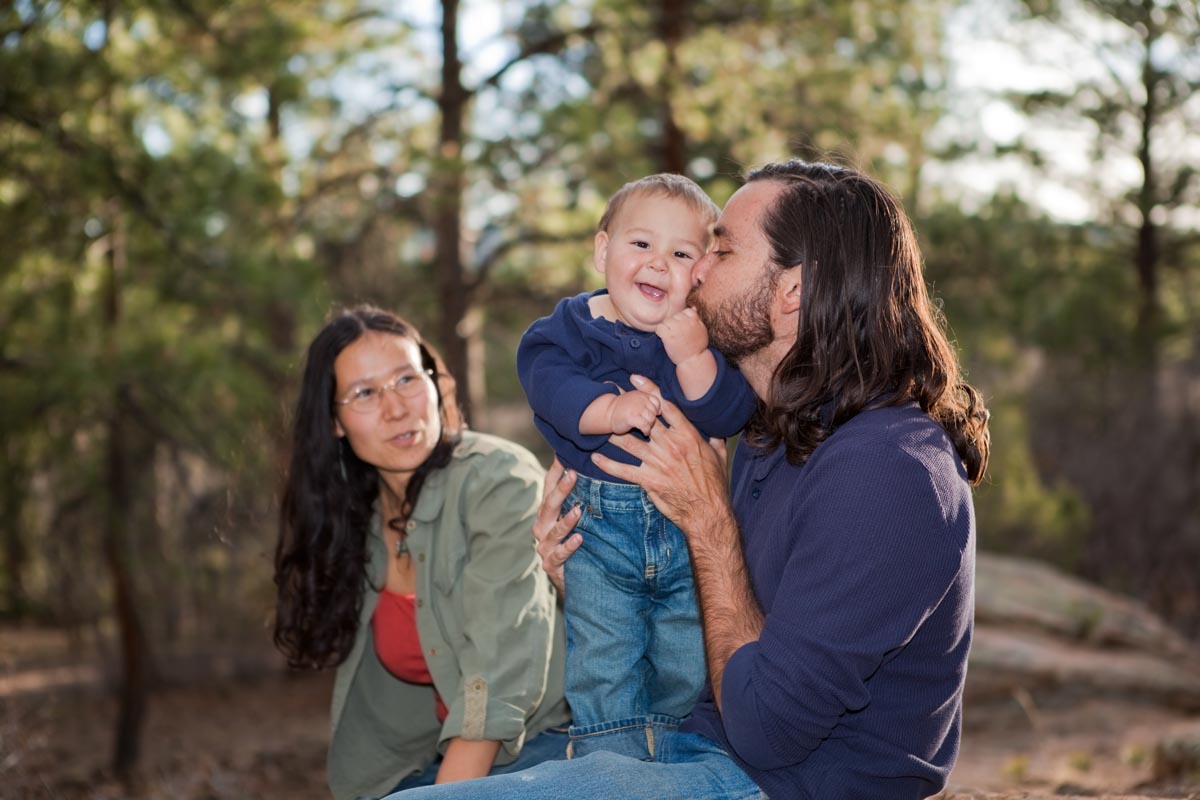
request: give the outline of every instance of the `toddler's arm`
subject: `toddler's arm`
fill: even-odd
[[[614,423],[624,423],[619,432],[628,432],[634,428],[647,431],[651,425],[642,421],[635,399],[623,400],[618,407],[613,405],[621,393],[619,385],[594,378],[588,373],[594,362],[569,304],[580,302],[582,298],[569,298],[560,302],[552,314],[533,323],[523,336],[517,350],[518,375],[539,425],[545,425],[557,436],[579,450],[589,452],[603,447],[614,432]]]
[[[639,391],[631,391],[618,395],[608,394],[598,397],[586,408],[579,421],[579,429],[581,434],[624,434],[636,428],[648,437],[659,413],[659,397]]]
[[[708,347],[708,336],[706,328],[694,309],[689,307],[675,314],[659,325],[656,332],[662,341],[667,354],[676,367],[676,377],[686,399],[694,401],[704,396],[712,386],[717,377],[718,369],[716,361]]]

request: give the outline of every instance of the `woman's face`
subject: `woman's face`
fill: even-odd
[[[375,408],[364,411],[352,404],[335,404],[335,432],[340,437],[345,437],[357,457],[377,469],[382,480],[399,495],[413,473],[431,454],[441,436],[441,421],[433,378],[424,371],[416,342],[410,338],[393,334],[369,331],[339,353],[334,363],[336,379],[335,401],[341,401],[363,392],[378,394],[379,402]],[[386,386],[403,387],[415,393],[408,397]]]

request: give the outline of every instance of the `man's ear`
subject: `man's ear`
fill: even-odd
[[[602,275],[605,274],[605,269],[609,237],[607,231],[599,231],[594,238],[594,250],[593,257],[595,270]]]
[[[801,277],[802,265],[797,265],[791,268],[782,270],[780,276],[776,291],[776,295],[780,303],[782,311],[787,314],[798,312],[801,301]]]

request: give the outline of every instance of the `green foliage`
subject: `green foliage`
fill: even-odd
[[[956,207],[937,206],[919,223],[928,276],[950,318],[973,382],[984,391],[991,414],[992,455],[987,482],[976,493],[981,545],[989,549],[1044,558],[1070,570],[1082,566],[1089,533],[1096,521],[1079,485],[1049,465],[1039,445],[1039,423],[1032,404],[1048,393],[1067,399],[1084,387],[1056,379],[1056,361],[1068,358],[1085,374],[1134,357],[1135,308],[1127,301],[1134,293],[1133,276],[1120,256],[1122,248],[1112,230],[1093,225],[1070,225],[1054,222],[1014,196],[1001,195],[970,216]],[[1086,400],[1073,406],[1076,415],[1088,414]]]
[[[124,6],[107,21],[100,6],[21,5],[25,15],[0,48],[0,160],[6,176],[0,183],[0,228],[14,232],[0,271],[0,391],[6,398],[3,438],[19,458],[5,461],[2,472],[13,512],[3,535],[9,543],[27,536],[27,528],[74,539],[79,559],[98,564],[112,424],[118,418],[135,488],[135,505],[123,510],[136,537],[124,543],[145,581],[186,563],[190,547],[169,553],[153,545],[175,523],[194,541],[211,540],[213,529],[191,528],[187,512],[219,486],[212,476],[272,469],[277,432],[262,422],[277,417],[286,360],[295,357],[290,305],[319,292],[314,266],[281,247],[286,208],[268,130],[241,117],[232,107],[262,73],[283,72],[296,28],[250,3],[202,18],[200,6],[171,10]],[[30,565],[6,564],[12,582],[34,595],[54,590],[54,573],[27,569],[46,583],[18,581],[10,573]],[[188,461],[200,471],[191,482],[170,479],[171,465]],[[60,602],[57,616],[95,604],[102,596]],[[48,541],[29,555],[34,564],[54,553]],[[238,498],[235,505],[254,508],[256,497]],[[234,557],[258,558],[257,548]]]
[[[1091,520],[1088,508],[1076,489],[1061,478],[1043,479],[1031,449],[1031,424],[1021,398],[992,395],[988,399],[991,414],[990,429],[993,443],[987,482],[976,491],[976,509],[980,547],[992,551],[1041,558],[1068,569],[1078,568],[1083,554],[1084,541]]]
[[[1013,195],[998,195],[976,213],[967,214],[959,208],[939,205],[918,222],[928,278],[951,312],[960,343],[966,350],[1010,369],[1004,360],[1029,347],[1072,356],[1098,366],[1116,357],[1131,357],[1135,315],[1127,298],[1135,291],[1134,278],[1123,257],[1125,233],[1096,225],[1072,225],[1054,222]]]
[[[1057,87],[1007,91],[1005,100],[1029,119],[1079,134],[1087,144],[1089,161],[1097,167],[1084,175],[1068,176],[1058,169],[1050,147],[1051,137],[1025,137],[1013,147],[1044,177],[1070,184],[1098,208],[1109,241],[1098,244],[1124,256],[1125,267],[1137,278],[1135,289],[1139,299],[1133,356],[1143,361],[1155,361],[1161,354],[1176,362],[1195,352],[1196,303],[1195,270],[1195,218],[1200,209],[1200,188],[1187,132],[1200,129],[1200,106],[1194,102],[1200,87],[1200,10],[1194,0],[1024,0],[1008,35],[1030,53],[1031,64],[1058,69],[1080,64],[1080,69],[1063,71]],[[1044,47],[1048,31],[1056,31],[1061,47]]]
[[[435,31],[405,4],[325,2],[54,3],[25,0],[0,11],[0,392],[7,412],[0,416],[0,612],[34,608],[55,619],[102,624],[110,597],[100,563],[101,519],[109,501],[107,451],[114,419],[123,421],[134,486],[127,551],[141,599],[155,598],[151,632],[216,636],[262,622],[270,607],[269,567],[280,453],[304,346],[334,304],[368,301],[402,311],[436,341],[443,320],[435,232],[446,176],[462,176],[461,255],[474,365],[486,375],[485,407],[528,422],[512,359],[520,332],[564,295],[600,285],[590,259],[592,233],[607,197],[624,182],[656,170],[683,169],[723,203],[736,188],[742,168],[793,154],[852,160],[895,187],[916,219],[933,283],[972,375],[994,412],[991,479],[976,495],[984,546],[1037,552],[1067,565],[1084,561],[1097,522],[1094,499],[1046,454],[1047,397],[1056,393],[1050,364],[1066,361],[1096,369],[1137,359],[1137,278],[1130,266],[1139,198],[1119,195],[1095,221],[1070,226],[1037,214],[1023,198],[1000,194],[972,213],[946,204],[924,179],[929,134],[947,104],[943,21],[959,4],[890,0],[721,3],[704,0],[529,2],[505,5],[486,59],[464,52],[462,147],[442,148],[443,85]],[[1195,167],[1164,146],[1155,215],[1164,215],[1161,350],[1176,365],[1194,357],[1200,299],[1193,272],[1199,239],[1186,225],[1196,201]],[[1010,98],[1028,112],[1065,114],[1095,127],[1098,159],[1128,139],[1130,109],[1098,85]],[[1162,109],[1192,113],[1186,94],[1190,50],[1162,64]],[[1061,404],[1103,422],[1111,404],[1095,410],[1084,399]],[[1018,142],[1009,147],[1054,171],[1053,159]],[[1191,35],[1183,22],[1155,29],[1165,38]]]
[[[1121,227],[1064,224],[1047,219],[1013,197],[995,197],[974,214],[939,206],[919,223],[930,278],[946,308],[975,384],[984,390],[992,416],[992,459],[987,483],[976,492],[980,539],[984,547],[1046,558],[1123,591],[1146,597],[1184,626],[1195,625],[1195,599],[1200,593],[1192,571],[1179,567],[1200,553],[1194,483],[1198,430],[1187,400],[1197,380],[1190,362],[1200,323],[1179,274],[1161,288],[1171,327],[1164,328],[1163,364],[1148,369],[1138,345],[1139,290],[1129,263],[1129,232]],[[1168,582],[1174,587],[1169,593],[1153,587]]]

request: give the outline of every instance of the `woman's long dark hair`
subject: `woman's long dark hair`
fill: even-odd
[[[911,224],[899,204],[884,187],[854,169],[794,160],[753,170],[746,180],[770,180],[787,184],[765,216],[764,230],[772,249],[772,269],[801,268],[801,302],[796,343],[774,371],[768,400],[747,428],[748,442],[766,448],[785,442],[790,463],[802,464],[835,428],[869,406],[887,406],[914,401],[945,428],[965,466],[970,483],[981,482],[989,457],[988,413],[978,392],[963,379],[957,356],[944,331],[945,320],[930,298],[921,272],[921,256]]]
[[[355,455],[346,439],[335,435],[335,359],[347,347],[369,331],[404,337],[417,342],[423,368],[433,372],[443,430],[430,456],[417,469],[407,485],[402,509],[406,517],[414,507],[427,474],[447,464],[464,425],[455,396],[455,383],[437,353],[424,343],[416,329],[394,314],[368,305],[340,310],[315,337],[309,347],[293,424],[290,461],[282,496],[279,533],[274,562],[277,597],[274,642],[293,668],[324,668],[344,662],[353,644],[361,610],[368,563],[367,539],[372,511],[380,490],[378,471]]]

